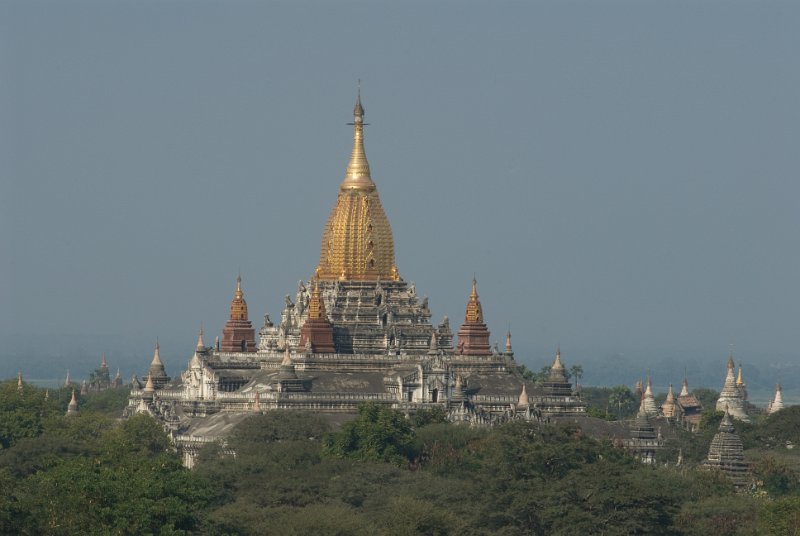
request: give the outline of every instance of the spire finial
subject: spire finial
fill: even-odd
[[[467,305],[465,317],[465,322],[470,323],[483,323],[483,318],[482,307],[478,298],[479,298],[477,291],[477,282],[475,277],[473,275],[471,293]]]
[[[354,122],[349,124],[354,125],[354,134],[353,147],[348,165],[346,171],[345,178],[341,184],[340,189],[346,191],[351,190],[371,192],[376,189],[375,185],[371,178],[371,174],[364,148],[363,131],[363,127],[367,124],[362,121],[365,114],[364,109],[361,103],[360,88],[360,83],[354,108]]]
[[[204,339],[203,338],[204,332],[202,323],[201,323],[198,334],[198,338],[196,348],[197,351],[204,351],[205,349]]]

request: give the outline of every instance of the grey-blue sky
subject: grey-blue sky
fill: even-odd
[[[394,232],[400,273],[430,297],[435,318],[447,314],[459,323],[474,271],[490,327],[498,340],[511,322],[515,347],[537,369],[560,341],[570,362],[623,353],[641,360],[643,370],[672,355],[678,380],[686,362],[723,362],[732,341],[743,360],[797,360],[800,304],[799,198],[800,5],[787,2],[582,2],[510,3],[138,2],[5,2],[0,7],[0,151],[2,247],[0,371],[16,371],[24,354],[115,353],[115,337],[146,360],[157,334],[178,367],[188,356],[200,321],[212,336],[222,328],[239,268],[254,323],[267,311],[274,316],[298,279],[310,277],[317,262],[320,236],[345,168],[351,142],[350,119],[356,79],[361,78],[368,122],[367,154]]]

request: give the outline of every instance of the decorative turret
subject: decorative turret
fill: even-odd
[[[547,380],[542,384],[542,388],[545,395],[550,396],[568,397],[572,395],[572,387],[566,376],[566,372],[561,360],[560,346],[559,346],[553,363],[550,368],[550,371]]]
[[[105,351],[104,353],[103,351],[102,355],[100,368],[103,369],[107,370],[108,368]]]
[[[464,401],[467,397],[466,393],[466,389],[463,378],[461,374],[456,373],[454,379],[454,387],[452,392],[451,399],[454,402],[459,402]]]
[[[116,374],[111,383],[111,387],[114,388],[118,388],[122,386],[123,380],[119,367],[116,372]]]
[[[685,376],[682,383],[682,388],[679,394],[679,397],[682,397],[689,396],[688,384],[688,380]]]
[[[160,387],[170,381],[170,377],[166,374],[164,366],[160,356],[160,343],[157,341],[154,352],[154,355],[149,368],[148,375],[156,387]]]
[[[648,417],[652,417],[658,415],[658,408],[656,404],[652,390],[652,382],[649,374],[648,374],[645,391],[642,400],[642,404],[646,413]]]
[[[65,380],[64,385],[65,388],[69,388],[71,386],[71,382],[69,368],[67,371]]]
[[[720,470],[733,481],[735,485],[741,486],[746,484],[748,477],[748,466],[744,459],[742,441],[735,432],[731,414],[726,408],[725,413],[719,427],[719,431],[712,440],[707,459],[702,463],[706,467]]]
[[[784,405],[782,399],[782,390],[779,382],[776,386],[775,394],[773,400],[769,403],[768,414],[772,414],[784,408]]]
[[[196,346],[196,352],[201,353],[205,353],[206,351],[204,340],[203,341],[204,331],[202,325],[199,327],[198,338]]]
[[[237,276],[237,285],[234,297],[230,306],[230,317],[223,330],[223,334],[220,349],[223,352],[255,352],[257,348],[255,340],[255,330],[249,320],[247,304],[244,297],[241,285],[241,276]]]
[[[428,354],[431,355],[439,355],[438,338],[437,334],[434,328],[431,335],[430,344]]]
[[[507,332],[506,337],[505,354],[510,357],[513,357],[514,354],[511,341],[511,333],[510,328]]]
[[[735,367],[732,355],[730,355],[727,366],[727,372],[723,388],[717,401],[716,406],[716,411],[728,411],[733,418],[745,421],[750,421],[746,411],[746,406],[742,391],[737,385],[734,370]]]
[[[72,397],[67,409],[66,416],[76,416],[78,413],[78,403],[76,397],[76,392],[73,388],[72,393]]]
[[[661,412],[663,416],[673,420],[677,415],[678,409],[673,392],[672,384],[670,384],[667,396],[665,401],[661,407]]]
[[[283,380],[290,380],[297,379],[297,377],[294,364],[291,358],[289,346],[287,345],[285,350],[284,357],[280,366],[278,375],[278,379]]]
[[[473,277],[471,294],[467,303],[464,322],[458,332],[458,353],[465,355],[488,355],[492,354],[489,341],[490,333],[484,321],[482,307],[477,292],[477,282]]]
[[[742,399],[746,401],[748,397],[745,383],[743,379],[743,368],[741,363],[739,363],[737,378],[736,382],[736,386],[740,393],[742,397]]]
[[[364,112],[359,93],[354,109],[354,131],[353,148],[344,179],[341,183],[337,203],[330,215],[322,237],[320,260],[315,276],[324,280],[347,280],[366,281],[385,280],[396,281],[400,279],[395,263],[393,237],[391,227],[382,207],[366,156],[363,142]]]
[[[85,397],[88,393],[88,388],[86,380],[83,380],[81,386],[80,394]]]
[[[313,290],[308,303],[308,313],[305,321],[300,331],[300,337],[299,344],[300,348],[308,348],[313,353],[335,353],[336,349],[334,344],[333,333],[333,327],[328,319],[324,304],[319,287],[318,281],[315,281]]]
[[[152,374],[148,374],[148,377],[145,386],[143,390],[143,398],[151,399],[154,397],[155,389],[154,381],[152,377]]]
[[[517,407],[520,408],[529,407],[529,398],[526,390],[526,386],[523,382],[521,392],[519,396]]]

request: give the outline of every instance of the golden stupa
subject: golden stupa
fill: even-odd
[[[337,203],[330,215],[322,237],[320,260],[316,275],[320,280],[398,280],[399,276],[395,265],[393,237],[390,225],[380,201],[376,186],[372,180],[363,142],[364,113],[359,94],[354,111],[354,139],[351,157],[338,196]]]
[[[243,292],[241,286],[241,277],[240,274],[237,278],[237,286],[234,298],[231,303],[230,308],[230,320],[247,321],[248,319],[248,311],[246,302],[243,296]]]

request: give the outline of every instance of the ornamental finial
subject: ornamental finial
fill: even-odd
[[[354,127],[354,134],[353,147],[350,160],[347,167],[345,178],[340,187],[341,190],[373,191],[377,188],[372,180],[369,166],[364,149],[363,130],[364,125],[363,118],[365,114],[361,101],[360,92],[360,81],[356,102],[354,108],[354,120],[352,124]]]

